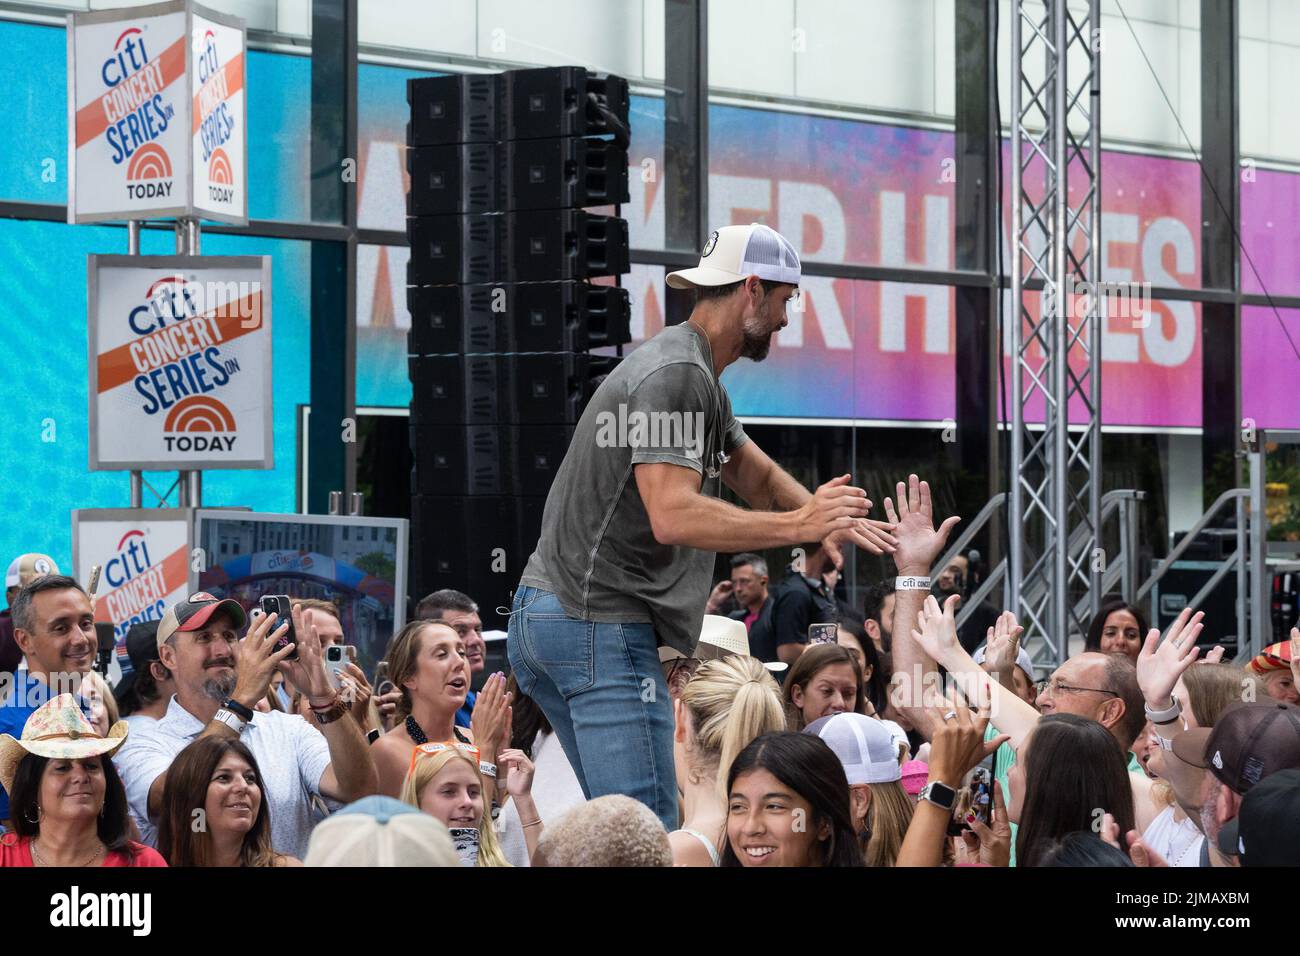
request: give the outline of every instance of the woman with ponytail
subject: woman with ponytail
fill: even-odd
[[[741,655],[703,662],[674,703],[675,722],[674,753],[678,787],[683,796],[683,827],[669,835],[674,866],[717,866],[726,841],[728,772],[737,755],[758,736],[785,729],[785,717],[779,688],[764,665],[758,659]]]

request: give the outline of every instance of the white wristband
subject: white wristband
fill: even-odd
[[[927,576],[900,576],[895,579],[895,590],[900,591],[904,590],[929,591],[931,588],[931,579]]]
[[[245,721],[233,712],[224,708],[219,708],[214,716],[214,720],[221,722],[238,735],[242,735],[242,731],[245,726]]]

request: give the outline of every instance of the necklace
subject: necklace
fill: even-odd
[[[428,739],[419,724],[415,720],[413,716],[408,715],[405,720],[405,728],[408,734],[417,745],[427,743]]]
[[[29,845],[34,864],[41,867],[48,867],[53,865],[44,860],[37,848],[36,840],[34,838]],[[85,867],[90,865],[103,854],[105,848],[101,841],[92,855],[92,856],[78,866]]]

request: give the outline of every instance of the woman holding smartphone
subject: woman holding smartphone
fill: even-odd
[[[380,793],[399,798],[416,747],[427,742],[474,744],[479,749],[483,774],[496,777],[496,757],[506,731],[511,696],[505,692],[505,678],[499,674],[490,675],[477,699],[470,731],[455,725],[455,714],[463,705],[470,687],[470,670],[463,641],[453,628],[438,622],[419,620],[406,624],[393,639],[388,648],[389,677],[400,693],[394,727],[375,741],[371,750],[379,777]]]

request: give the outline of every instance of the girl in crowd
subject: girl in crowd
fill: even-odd
[[[127,724],[115,721],[102,736],[83,715],[72,694],[61,694],[35,710],[27,720],[20,739],[0,734],[0,783],[10,795],[12,832],[0,837],[0,867],[167,866],[158,852],[130,839],[131,827],[125,790],[110,758],[127,738]]]
[[[1162,808],[1142,834],[1143,843],[1167,860],[1170,866],[1198,866],[1203,835],[1197,826],[1177,804],[1173,790],[1167,781],[1160,780],[1166,769],[1164,751],[1157,745],[1150,747],[1150,756],[1146,765],[1148,772],[1158,780],[1151,791],[1152,799]],[[1228,705],[1241,698],[1241,672],[1228,665],[1201,664],[1190,667],[1176,682],[1173,695],[1182,706],[1181,716],[1188,729],[1213,726]],[[1152,743],[1156,744],[1152,730]]]
[[[1289,642],[1281,642],[1265,647],[1262,653],[1250,660],[1246,666],[1248,674],[1255,676],[1262,684],[1262,688],[1269,698],[1291,704],[1300,704],[1300,690],[1297,685],[1292,664],[1293,647],[1295,638]],[[1257,699],[1263,700],[1264,695],[1257,694]],[[1295,628],[1292,633],[1297,633]]]
[[[816,736],[793,733],[767,733],[752,741],[733,761],[727,779],[728,801],[727,842],[722,855],[721,866],[777,867],[863,866],[862,855],[851,820],[848,784],[841,762],[827,745]]]
[[[1115,597],[1103,603],[1099,611],[1091,621],[1085,643],[1085,651],[1108,653],[1121,653],[1128,657],[1136,664],[1148,628],[1146,618],[1141,609]]]
[[[477,866],[486,867],[510,866],[500,847],[492,818],[487,786],[481,773],[478,748],[463,744],[422,743],[413,751],[410,767],[401,791],[401,799],[440,821],[453,831],[468,829],[476,830],[478,839]],[[542,831],[542,824],[531,798],[533,764],[520,750],[507,749],[499,756],[508,776],[507,787],[521,817],[530,858],[533,854]]]
[[[842,764],[850,789],[852,824],[859,837],[867,866],[890,867],[894,865],[913,814],[913,805],[901,783],[901,765],[895,738],[883,722],[864,715],[846,712],[817,720],[804,729],[804,733],[819,737],[828,744]]]
[[[271,846],[270,808],[264,799],[265,786],[253,755],[239,739],[210,736],[196,739],[178,754],[167,774],[158,834],[158,849],[171,866],[265,867],[302,865],[297,859],[276,853]],[[201,808],[203,825],[197,828],[195,810]]]
[[[1091,831],[1098,820],[1098,810],[1112,815],[1123,834],[1134,829],[1134,805],[1125,756],[1108,728],[1095,721],[1064,712],[1043,716],[1022,743],[1017,761],[1009,771],[1010,801],[1008,812],[1010,821],[1018,824],[1015,848],[1017,866],[1038,866],[1053,842],[1077,830]]]
[[[675,866],[719,866],[721,852],[726,842],[727,792],[724,786],[736,755],[759,735],[785,730],[786,720],[778,687],[763,664],[751,656],[733,656],[703,662],[674,705],[675,718],[674,751],[678,787],[683,795],[683,826],[669,835]]]
[[[495,774],[495,758],[506,729],[510,699],[504,690],[505,679],[499,674],[489,676],[477,698],[470,731],[455,725],[455,714],[464,704],[470,685],[470,671],[463,641],[454,629],[445,624],[418,619],[405,625],[394,637],[387,650],[390,678],[401,694],[394,727],[375,741],[371,749],[379,777],[381,793],[396,797],[401,793],[415,746],[429,742],[476,744],[485,764],[484,770]]]
[[[849,650],[836,644],[822,644],[808,647],[791,668],[784,683],[783,695],[788,731],[797,732],[816,719],[845,711],[864,713],[864,701],[862,673]]]

